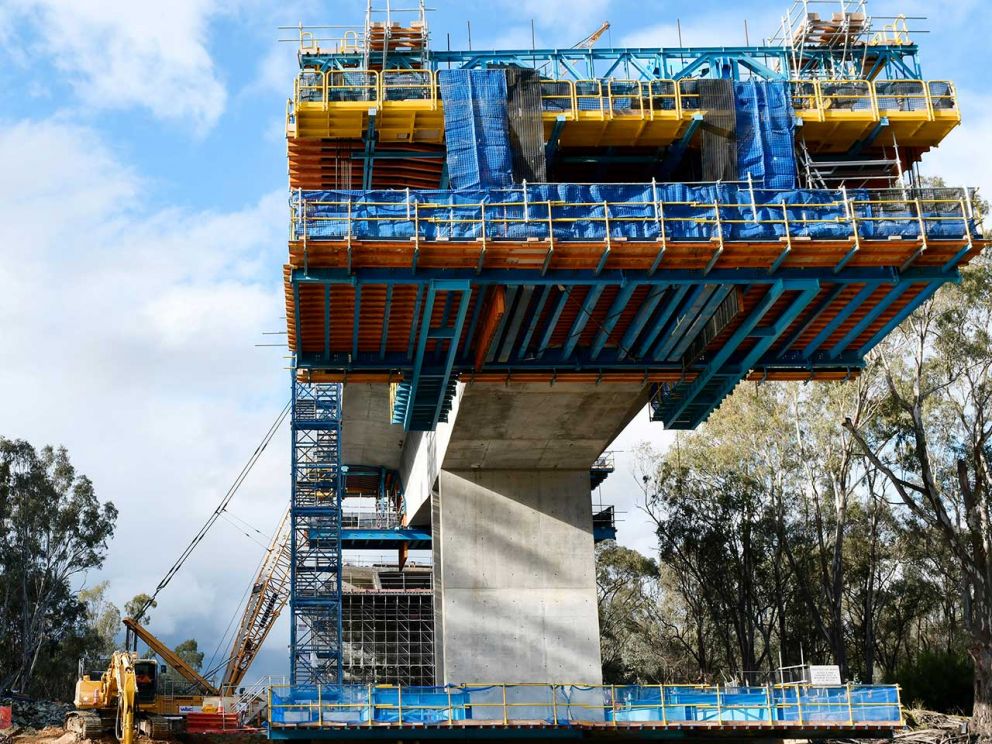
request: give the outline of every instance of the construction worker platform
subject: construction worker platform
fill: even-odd
[[[443,103],[436,70],[300,70],[287,111],[286,128],[289,139],[330,139],[361,140],[373,132],[378,143],[444,143],[445,135]],[[900,146],[923,149],[935,146],[961,121],[955,89],[947,80],[794,80],[789,82],[795,116],[812,153],[843,153],[855,146],[867,147],[887,128],[880,143],[889,144],[894,137]],[[540,84],[544,140],[565,147],[662,147],[690,138],[708,114],[698,78],[638,80],[602,79],[576,80],[542,80]],[[290,149],[291,168],[295,155]]]
[[[755,686],[663,685],[620,685],[474,684],[439,687],[407,687],[356,685],[275,686],[270,688],[268,732],[272,739],[332,739],[531,738],[692,738],[705,737],[762,738],[887,737],[904,726],[897,685],[857,685],[815,686],[794,684]]]
[[[294,197],[289,261],[284,270],[289,340],[301,371],[315,381],[355,379],[399,383],[393,418],[409,427],[433,428],[443,418],[455,379],[483,381],[579,379],[600,382],[638,379],[659,384],[656,416],[675,429],[697,425],[748,374],[764,379],[841,379],[857,373],[867,352],[943,283],[958,280],[957,267],[987,245],[968,194],[959,189],[854,191],[756,189],[745,184],[697,185],[652,183],[637,185],[546,184],[498,190],[299,192]]]

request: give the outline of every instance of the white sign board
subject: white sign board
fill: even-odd
[[[809,665],[809,683],[815,686],[842,685],[839,666],[833,665]]]

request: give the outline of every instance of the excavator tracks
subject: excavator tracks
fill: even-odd
[[[114,727],[115,719],[102,716],[97,711],[87,710],[78,710],[67,713],[65,721],[65,729],[78,735],[79,738],[96,738],[107,732],[112,732]]]
[[[141,733],[153,740],[163,740],[174,739],[178,733],[182,732],[176,729],[181,728],[181,720],[166,717],[158,715],[149,715],[139,719],[139,729]]]

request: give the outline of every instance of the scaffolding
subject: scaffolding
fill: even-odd
[[[292,488],[290,516],[291,524],[291,683],[303,685],[338,683],[342,680],[342,639],[341,595],[342,587],[341,504],[343,488],[340,447],[342,386],[337,384],[317,384],[296,380],[294,369],[291,428],[292,446],[291,460]]]
[[[380,566],[365,567],[345,566],[345,590],[343,594],[343,658],[345,682],[420,686],[435,684],[433,599],[431,571],[429,566],[409,566],[401,570],[394,566]]]

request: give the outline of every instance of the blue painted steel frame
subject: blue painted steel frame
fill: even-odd
[[[337,384],[316,384],[297,381],[295,368],[292,372],[291,451],[290,552],[291,556],[289,601],[291,618],[290,659],[291,684],[317,684],[340,683],[343,679],[341,592],[341,503],[343,490],[342,469],[340,460],[341,386]],[[307,538],[316,527],[330,535],[319,546]],[[328,671],[326,661],[331,661],[333,669]]]
[[[428,63],[431,69],[484,69],[492,65],[501,66],[512,65],[543,70],[543,74],[554,79],[579,79],[614,78],[644,80],[695,77],[731,77],[738,80],[747,74],[770,80],[789,79],[791,56],[786,47],[764,46],[731,46],[725,47],[620,48],[485,50],[430,50]],[[922,77],[917,57],[918,49],[915,44],[871,46],[874,63],[865,75],[869,80],[883,74],[892,79],[918,79]],[[361,68],[364,63],[363,54],[300,54],[300,66],[328,69]],[[830,63],[842,59],[845,49],[806,48],[802,56],[807,67],[830,69]],[[418,67],[421,63],[421,54],[394,52],[390,54],[390,66],[398,69]]]

